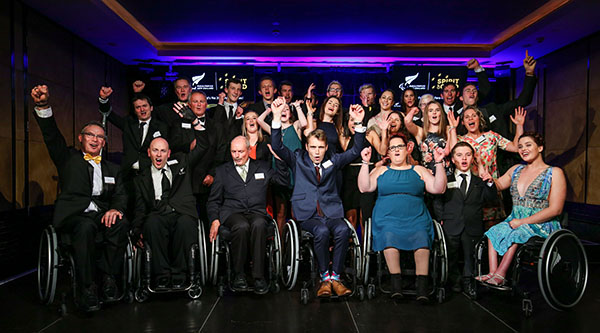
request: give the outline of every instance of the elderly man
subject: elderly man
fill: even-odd
[[[35,117],[41,129],[46,146],[58,172],[61,191],[57,198],[52,222],[58,232],[70,235],[75,263],[75,276],[78,286],[76,303],[84,312],[98,310],[100,306],[95,281],[97,268],[102,274],[102,294],[105,301],[117,300],[118,296],[118,289],[114,278],[121,273],[129,225],[123,214],[126,204],[126,196],[117,165],[102,159],[101,152],[106,142],[105,129],[99,122],[90,122],[84,125],[78,137],[82,150],[77,150],[67,146],[65,140],[57,126],[49,100],[50,93],[47,85],[33,87],[31,94],[35,105]],[[103,241],[100,249],[96,243],[97,234],[102,234]]]
[[[246,137],[238,136],[231,141],[230,149],[233,163],[225,163],[217,168],[207,207],[209,219],[212,223],[209,236],[211,242],[215,240],[221,225],[230,228],[232,237],[231,241],[233,268],[235,276],[231,287],[236,291],[248,291],[248,284],[245,277],[244,267],[249,249],[253,264],[252,273],[254,280],[254,292],[258,294],[266,294],[268,290],[268,285],[264,277],[264,261],[266,253],[267,226],[270,219],[266,211],[266,199],[267,187],[271,181],[283,186],[287,185],[289,173],[287,168],[280,161],[276,160],[277,170],[272,169],[270,161],[253,160],[249,158],[250,143]]]

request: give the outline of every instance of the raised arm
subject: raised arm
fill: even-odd
[[[359,157],[364,146],[366,128],[362,124],[365,114],[364,109],[359,104],[355,104],[350,106],[350,115],[355,122],[355,129],[354,144],[351,149],[347,150],[340,154],[334,154],[333,158],[337,159],[335,164],[337,168],[341,168],[351,162],[358,157]]]
[[[516,130],[515,135],[512,142],[508,143],[505,148],[506,151],[514,152],[518,152],[518,142],[520,137],[524,131],[524,124],[526,117],[527,111],[520,106],[515,110],[515,116],[510,116],[511,120],[516,126]]]
[[[314,109],[312,105],[312,101],[309,99],[306,100],[307,112],[306,119],[307,123],[306,127],[304,131],[304,136],[308,136],[316,127],[315,124],[315,120],[313,119],[314,113]]]
[[[389,141],[388,135],[388,131],[390,123],[389,119],[377,119],[376,121],[381,131],[381,138],[377,135],[376,131],[372,130],[369,133],[367,137],[368,141],[376,148],[377,152],[381,155],[386,155],[388,147]]]
[[[98,102],[100,114],[106,115],[108,121],[122,131],[126,125],[126,119],[117,113],[113,112],[112,107],[110,101],[110,97],[114,90],[110,87],[103,86],[100,88]]]
[[[299,138],[301,134],[301,130],[307,127],[307,119],[302,110],[301,103],[302,105],[303,101],[299,100],[293,103],[292,103],[295,107],[298,118],[294,123],[294,125],[298,133]]]
[[[261,113],[257,119],[257,121],[260,127],[266,132],[270,135],[271,133],[271,126],[265,122],[265,119],[272,110],[271,108],[267,108],[264,112]]]
[[[443,162],[445,155],[443,149],[438,147],[434,152],[435,170],[435,176],[430,173],[429,170],[419,165],[415,166],[415,170],[417,170],[421,176],[425,184],[426,191],[432,194],[441,194],[445,192],[447,181],[446,174]]]
[[[515,219],[510,222],[510,227],[515,228],[524,224],[534,224],[546,222],[559,215],[562,213],[566,196],[566,180],[562,169],[553,166],[552,171],[552,178],[551,187],[548,199],[549,203],[549,206],[526,218],[520,219]]]
[[[459,124],[460,120],[459,118],[455,117],[454,112],[450,112],[447,114],[448,118],[449,125],[447,128],[447,134],[448,142],[445,149],[446,156],[448,156],[450,153],[452,149],[456,144],[458,142],[457,135],[457,128]]]
[[[420,145],[423,134],[423,128],[415,124],[414,125],[413,118],[414,116],[418,110],[416,107],[412,107],[407,113],[404,118],[404,123],[407,129],[416,139],[418,144]]]
[[[467,64],[467,68],[473,70],[477,76],[478,86],[478,100],[483,101],[488,97],[491,90],[491,85],[487,74],[484,68],[480,64],[477,59],[473,58]]]
[[[357,180],[358,188],[361,193],[372,192],[377,189],[377,177],[381,172],[381,167],[377,167],[369,174],[369,161],[371,160],[371,156],[372,152],[371,147],[367,147],[362,150],[361,155],[362,163]]]
[[[273,114],[272,125],[272,129],[271,146],[273,150],[276,154],[280,158],[291,167],[294,167],[295,163],[295,157],[293,153],[288,148],[283,145],[281,131],[281,113],[285,105],[285,101],[282,97],[278,97],[280,98],[275,99],[271,105],[272,110]]]

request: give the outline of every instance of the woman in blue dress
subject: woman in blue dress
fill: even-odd
[[[566,196],[566,180],[563,172],[560,168],[547,165],[543,160],[541,153],[544,147],[543,139],[540,134],[533,132],[526,132],[518,140],[518,151],[525,164],[518,164],[509,169],[503,176],[496,180],[496,185],[500,191],[510,187],[513,205],[512,211],[505,221],[498,224],[489,229],[485,234],[488,238],[489,273],[476,279],[495,285],[504,285],[507,271],[510,266],[518,245],[525,243],[532,237],[536,236],[546,238],[554,231],[560,229],[559,216],[562,212]],[[504,257],[498,266],[498,254]]]
[[[414,250],[414,257],[416,265],[416,274],[417,300],[421,302],[428,302],[428,281],[429,255],[434,234],[432,220],[424,201],[424,191],[434,194],[442,194],[445,190],[447,181],[443,163],[444,155],[443,149],[439,148],[434,152],[436,172],[435,176],[425,167],[418,165],[414,166],[408,163],[408,157],[415,145],[402,134],[391,136],[388,149],[388,157],[390,162],[388,166],[378,166],[369,173],[368,164],[371,153],[371,148],[365,148],[361,155],[363,163],[358,178],[358,187],[361,192],[372,192],[378,189],[378,195],[372,216],[372,223],[373,251],[383,251],[387,266],[391,276],[393,298],[403,298],[400,265],[400,250]]]

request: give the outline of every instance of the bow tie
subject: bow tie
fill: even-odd
[[[93,160],[96,164],[100,164],[102,159],[101,155],[93,156],[88,153],[87,152],[84,156],[84,160],[89,161],[89,160]]]
[[[205,122],[205,116],[201,116],[203,117],[197,117],[198,120],[203,123]]]

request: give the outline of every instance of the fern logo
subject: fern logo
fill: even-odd
[[[192,89],[197,89],[200,84],[200,81],[205,77],[206,73],[204,73],[198,76],[193,76],[192,79]]]
[[[407,88],[409,88],[411,84],[419,75],[419,73],[417,73],[414,75],[405,77],[405,82],[399,85],[399,88],[403,91]]]

